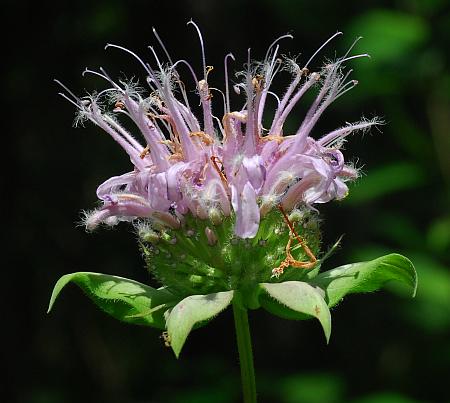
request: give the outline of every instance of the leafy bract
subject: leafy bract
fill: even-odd
[[[370,261],[344,265],[334,269],[322,273],[310,281],[310,284],[317,286],[325,291],[325,298],[329,307],[336,305],[345,295],[355,293],[360,293],[376,291],[389,281],[396,280],[409,285],[413,290],[412,295],[415,295],[417,287],[417,275],[414,267],[410,260],[403,256],[398,254],[390,254]]]
[[[282,317],[293,319],[307,319],[311,317],[317,318],[321,323],[327,342],[329,341],[331,330],[331,316],[327,304],[323,298],[321,292],[307,283],[298,281],[289,281],[280,283],[261,283],[260,286],[273,300],[268,299],[261,295],[260,301],[262,306],[272,313]]]
[[[55,301],[64,287],[71,282],[77,284],[89,297],[98,307],[115,318],[128,323],[151,326],[161,329],[165,328],[164,312],[169,308],[175,305],[178,301],[176,297],[165,289],[156,289],[135,281],[121,277],[97,273],[83,272],[76,273],[68,274],[61,277],[56,284],[53,290],[49,305],[48,312],[52,309]]]
[[[178,357],[187,337],[192,329],[197,323],[208,320],[215,316],[227,307],[231,303],[233,296],[233,291],[226,291],[204,295],[193,295],[186,298],[181,301],[172,309],[168,311],[167,320],[167,330],[169,337],[171,346],[176,356]]]

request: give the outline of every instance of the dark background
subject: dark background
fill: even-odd
[[[102,180],[129,169],[127,158],[111,139],[90,124],[84,129],[72,129],[73,107],[57,96],[58,89],[51,79],[60,78],[80,95],[86,89],[104,88],[101,81],[79,75],[85,67],[105,67],[112,76],[145,77],[139,65],[127,55],[102,48],[109,42],[123,45],[152,60],[146,46],[155,42],[150,29],[155,25],[174,58],[186,58],[199,68],[201,56],[194,30],[185,23],[192,17],[203,30],[209,64],[216,66],[209,80],[221,88],[223,57],[230,50],[238,58],[232,69],[239,69],[250,46],[256,59],[264,56],[267,46],[279,35],[292,31],[296,39],[283,42],[284,53],[299,54],[304,62],[321,43],[338,29],[345,32],[314,61],[317,69],[324,58],[342,54],[357,35],[364,37],[355,51],[371,53],[372,59],[353,63],[360,85],[328,109],[316,133],[365,117],[381,116],[388,124],[368,136],[353,135],[346,148],[346,155],[360,162],[366,175],[351,187],[351,194],[344,202],[334,202],[322,209],[325,246],[345,232],[343,247],[329,262],[329,266],[371,258],[394,250],[412,258],[420,276],[419,294],[413,301],[397,286],[377,294],[352,296],[333,311],[333,335],[327,347],[317,322],[288,322],[258,310],[250,313],[260,401],[293,403],[384,402],[450,402],[450,214],[449,210],[450,158],[450,74],[449,70],[450,6],[446,0],[352,1],[179,1],[101,1],[91,2],[2,2],[3,72],[3,193],[4,238],[3,325],[2,367],[7,371],[1,401],[34,403],[73,402],[239,402],[240,384],[231,311],[223,313],[206,327],[192,333],[179,360],[164,345],[156,330],[122,325],[97,310],[76,287],[67,287],[50,316],[45,313],[52,286],[61,275],[76,271],[99,271],[149,282],[132,230],[125,225],[91,234],[76,226],[82,210],[96,206],[95,188]],[[295,130],[308,104],[304,101],[288,125]]]

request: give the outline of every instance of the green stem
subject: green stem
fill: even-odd
[[[248,320],[247,309],[241,306],[238,300],[234,299],[232,304],[233,308],[234,317],[237,341],[240,364],[244,403],[256,403],[256,387],[254,370],[252,349],[251,338]]]

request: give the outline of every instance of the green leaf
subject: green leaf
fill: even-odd
[[[271,297],[279,303],[278,309],[266,299],[261,298],[261,305],[273,313],[274,308],[278,310],[281,314],[280,316],[290,316],[294,319],[306,319],[310,317],[315,317],[320,321],[327,341],[328,343],[331,332],[331,316],[328,307],[319,290],[304,282],[296,281],[289,281],[280,283],[260,283],[260,287]],[[288,310],[301,314],[293,317],[292,313]],[[289,310],[284,309],[285,307]]]
[[[233,291],[226,291],[205,295],[193,295],[186,298],[181,301],[172,309],[168,313],[166,324],[171,346],[176,356],[178,357],[187,337],[192,329],[197,323],[208,320],[215,316],[225,309],[230,303],[233,297]]]
[[[177,300],[176,297],[165,289],[156,289],[138,282],[124,278],[105,274],[85,272],[79,272],[62,276],[56,284],[53,290],[49,305],[48,312],[50,312],[56,299],[59,295],[62,289],[70,282],[77,284],[98,307],[115,318],[125,322],[133,324],[146,325],[161,329],[165,329],[164,313],[167,309],[176,304]]]
[[[410,260],[403,256],[398,254],[391,254],[366,262],[345,265],[320,274],[311,281],[311,284],[319,287],[325,291],[326,295],[326,300],[329,307],[336,305],[346,294],[370,292],[378,290],[388,281],[395,280],[402,282],[412,287],[413,291],[412,295],[415,296],[417,285],[417,275],[414,267]]]

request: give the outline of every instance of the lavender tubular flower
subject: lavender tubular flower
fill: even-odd
[[[348,55],[324,66],[320,72],[309,72],[310,59],[303,68],[292,60],[281,61],[278,56],[279,46],[276,41],[270,46],[262,63],[251,62],[249,54],[246,70],[238,75],[244,79],[236,85],[247,95],[244,105],[236,111],[231,111],[228,77],[226,82],[224,115],[221,120],[212,114],[212,95],[208,80],[211,67],[207,67],[201,33],[195,25],[201,39],[203,62],[203,77],[199,80],[187,62],[183,60],[162,65],[152,47],[157,63],[156,71],[131,51],[115,45],[107,45],[125,51],[136,57],[145,69],[150,92],[146,97],[142,89],[131,83],[114,82],[102,68],[100,72],[86,71],[104,78],[112,86],[95,96],[79,99],[70,92],[65,96],[78,107],[78,121],[90,120],[107,132],[127,152],[134,167],[134,171],[110,179],[99,186],[97,193],[103,205],[86,216],[85,222],[89,231],[102,223],[112,224],[124,220],[146,219],[163,223],[170,228],[178,227],[186,214],[206,220],[214,210],[224,217],[234,216],[235,220],[234,233],[239,238],[254,238],[258,232],[261,220],[279,204],[288,212],[298,207],[311,208],[316,204],[344,198],[348,191],[346,182],[357,177],[357,170],[345,163],[340,148],[346,135],[357,130],[364,130],[381,122],[376,120],[357,122],[323,135],[318,141],[309,136],[318,119],[332,102],[357,84],[354,80],[347,81],[350,72],[344,74],[343,63],[349,59]],[[265,130],[262,126],[267,96],[271,94],[270,87],[280,70],[292,71],[292,81],[278,105],[269,131]],[[295,135],[284,135],[283,128],[285,121],[303,95],[317,85],[321,86],[319,92]],[[177,69],[180,63],[187,64],[194,78],[203,112],[202,125],[190,109],[185,86]],[[119,115],[124,115],[134,122],[143,142],[139,141],[116,120]],[[113,108],[109,113],[101,105],[104,99],[113,101]],[[324,45],[340,34],[336,33]],[[359,55],[350,58],[367,56]]]

